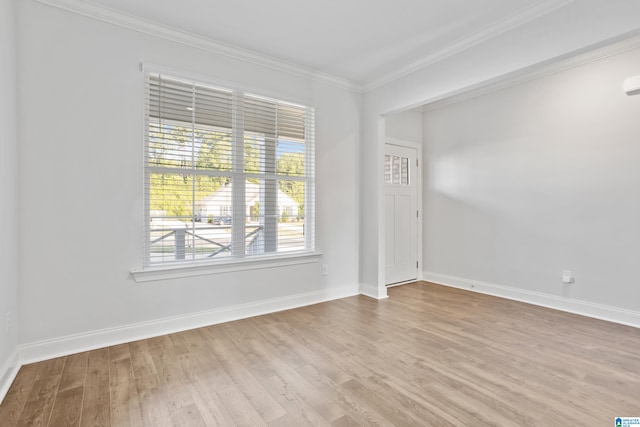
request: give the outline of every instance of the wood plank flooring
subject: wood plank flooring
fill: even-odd
[[[360,296],[101,349],[23,366],[0,407],[0,426],[311,426],[545,426],[562,425],[611,426],[615,416],[640,416],[640,330],[624,326],[423,282],[389,289],[389,300],[378,301]]]

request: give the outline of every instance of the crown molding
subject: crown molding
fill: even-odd
[[[256,52],[234,46],[174,28],[121,12],[84,0],[35,0],[40,3],[112,24],[142,33],[182,44],[256,65],[262,66],[336,87],[356,93],[362,93],[362,85],[339,77],[324,73]]]
[[[384,77],[369,83],[365,83],[363,87],[363,92],[368,92],[447,58],[500,35],[565,6],[576,0],[543,0],[520,12],[505,18],[486,28],[447,46]]]
[[[621,35],[550,60],[503,75],[487,81],[463,88],[457,91],[444,94],[436,98],[422,102],[420,108],[423,113],[449,105],[468,100],[504,89],[542,78],[591,63],[635,49],[640,49],[640,29],[638,29]]]

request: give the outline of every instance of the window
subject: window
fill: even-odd
[[[409,178],[409,158],[389,155],[385,155],[385,163],[384,168],[385,180],[385,184],[405,185],[406,186],[410,185]]]
[[[145,73],[145,248],[145,267],[174,263],[220,261],[263,255],[285,255],[297,252],[313,252],[314,245],[314,110],[310,108],[239,91],[220,88],[155,73]]]

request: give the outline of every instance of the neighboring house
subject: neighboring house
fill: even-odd
[[[198,202],[197,211],[200,217],[204,220],[211,218],[230,217],[232,214],[232,184],[228,184],[217,191],[205,197]],[[260,203],[260,185],[252,183],[246,183],[245,198],[245,202],[246,210],[245,215],[248,221],[257,221],[257,213]],[[286,213],[286,217],[291,219],[297,217],[299,207],[296,201],[279,189],[277,191],[277,206],[278,218],[282,218],[284,213]]]

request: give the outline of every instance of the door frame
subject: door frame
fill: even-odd
[[[422,152],[423,145],[421,143],[389,137],[385,137],[383,147],[382,160],[383,162],[387,144],[416,150],[416,157],[418,161],[418,165],[416,171],[416,191],[418,214],[416,231],[417,235],[416,244],[416,255],[418,263],[417,270],[417,281],[423,280],[423,213],[424,209],[423,202],[423,176],[424,162]],[[380,213],[381,218],[379,230],[380,253],[381,265],[379,265],[382,274],[379,278],[379,285],[385,288],[392,287],[414,282],[413,280],[405,282],[395,283],[390,285],[386,285],[386,254],[384,250],[386,242],[386,213],[382,209]],[[380,176],[378,181],[383,183],[381,198],[384,199],[386,192],[384,185],[384,176]],[[384,167],[379,169],[382,175],[384,174]]]

